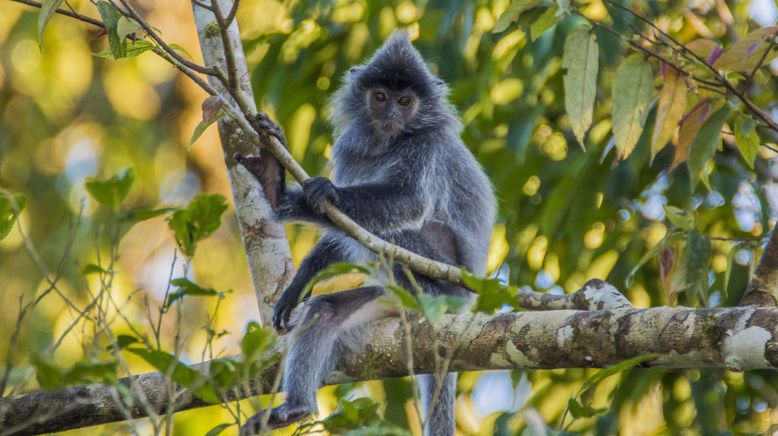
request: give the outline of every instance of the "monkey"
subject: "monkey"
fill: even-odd
[[[325,177],[311,177],[298,188],[286,189],[283,174],[270,179],[279,180],[275,211],[280,220],[313,222],[326,231],[301,264],[298,271],[275,305],[272,322],[276,330],[291,330],[295,339],[285,360],[282,388],[287,394],[285,403],[269,412],[268,428],[279,428],[304,419],[317,412],[316,392],[343,352],[359,343],[360,333],[375,319],[396,314],[381,300],[385,293],[383,286],[368,286],[312,297],[303,294],[307,284],[320,270],[337,261],[368,262],[379,257],[337,228],[323,213],[324,203],[330,202],[363,227],[378,236],[425,257],[458,266],[478,275],[485,274],[488,247],[495,215],[495,200],[488,177],[461,139],[462,125],[455,109],[448,101],[448,86],[429,69],[405,32],[398,31],[364,64],[350,68],[331,100],[333,132],[332,180]],[[450,373],[437,388],[433,375],[419,375],[420,392],[427,409],[425,435],[453,435],[455,427],[453,415],[457,374]],[[409,290],[471,298],[471,293],[462,287],[414,273],[411,280],[400,264],[392,266],[395,283]],[[266,117],[259,119],[260,126],[283,143],[283,133]],[[247,433],[260,431],[261,413],[247,421],[242,431]],[[265,180],[247,157],[238,160],[261,180]],[[440,391],[434,406],[429,404],[435,391]]]

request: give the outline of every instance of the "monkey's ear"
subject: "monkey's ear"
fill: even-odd
[[[351,67],[348,71],[348,75],[351,77],[352,77],[358,73],[364,68],[360,66],[353,66],[355,67]]]
[[[446,85],[446,83],[441,79],[435,79],[434,82],[437,87],[445,87]]]

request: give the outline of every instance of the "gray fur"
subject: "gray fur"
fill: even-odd
[[[404,32],[398,32],[391,37],[368,63],[351,69],[332,101],[333,122],[336,139],[333,150],[333,186],[326,180],[317,180],[316,192],[329,192],[331,201],[359,224],[383,238],[424,256],[462,266],[479,276],[485,273],[487,253],[495,212],[495,202],[489,181],[474,157],[460,139],[461,124],[454,109],[447,100],[448,87],[430,72]],[[270,426],[283,426],[316,410],[315,391],[332,368],[343,348],[357,343],[361,327],[388,313],[377,298],[384,292],[378,287],[368,287],[312,298],[305,303],[303,313],[292,320],[297,337],[287,358],[283,387],[287,394],[287,402],[271,413]],[[277,212],[281,218],[311,221],[325,226],[329,230],[302,264],[295,278],[275,307],[274,325],[285,328],[291,310],[303,296],[301,291],[314,274],[333,261],[371,261],[375,256],[332,225],[326,217],[317,213],[316,200],[303,190],[286,190]],[[376,128],[367,100],[376,86],[388,92],[413,92],[415,113],[397,134]],[[454,431],[453,415],[456,375],[449,373],[429,419],[426,434],[449,435]],[[468,295],[467,291],[449,283],[430,279],[417,274],[415,278],[423,292]],[[411,288],[400,265],[395,265],[394,277],[400,285]],[[429,398],[434,385],[429,377],[421,377],[421,384]]]

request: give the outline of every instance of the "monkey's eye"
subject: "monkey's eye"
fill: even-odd
[[[385,93],[381,92],[377,92],[374,96],[375,100],[379,102],[385,102],[387,99],[387,97]]]
[[[411,99],[407,96],[404,96],[399,99],[398,98],[398,103],[403,106],[406,106],[410,104],[411,103]]]

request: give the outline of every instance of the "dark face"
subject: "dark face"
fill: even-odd
[[[388,136],[395,136],[403,132],[413,118],[418,108],[418,99],[415,93],[410,90],[394,91],[380,87],[367,90],[366,98],[372,121],[371,123],[378,133]]]

